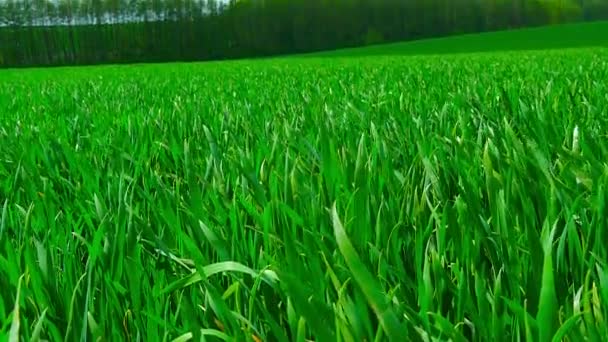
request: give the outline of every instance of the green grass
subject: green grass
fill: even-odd
[[[462,35],[387,44],[375,45],[359,48],[352,48],[333,51],[326,51],[310,54],[306,56],[323,57],[354,56],[397,55],[452,54],[459,53],[528,50],[539,50],[573,48],[608,47],[608,21],[582,23],[568,24],[511,30]]]
[[[41,69],[0,72],[0,195],[0,340],[185,341],[189,340],[336,341],[428,340],[479,341],[496,340],[575,341],[608,339],[607,207],[608,159],[608,49],[596,48],[561,51],[521,52],[414,57],[302,58],[269,61]]]

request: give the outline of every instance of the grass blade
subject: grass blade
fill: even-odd
[[[20,304],[21,288],[24,275],[22,275],[19,279],[18,283],[16,296],[11,326],[9,334],[9,342],[19,342],[20,340],[19,336],[20,328]]]

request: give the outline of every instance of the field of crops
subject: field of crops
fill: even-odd
[[[401,341],[606,340],[608,336],[608,191],[608,49],[595,48],[563,51],[495,53],[415,57],[310,58],[261,61],[0,71],[0,340],[188,341],[205,339],[209,341]]]

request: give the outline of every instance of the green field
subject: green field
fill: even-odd
[[[608,339],[608,216],[608,48],[592,47],[579,49],[430,56],[373,56],[285,59],[207,63],[14,70],[0,71],[0,340],[188,341],[204,339],[208,341],[512,341],[599,341]]]

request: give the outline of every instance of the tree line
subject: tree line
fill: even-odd
[[[447,35],[579,21],[608,19],[608,0],[232,0],[228,1],[216,0],[0,0],[0,66],[64,65],[202,60],[264,56],[289,53],[296,53]]]

